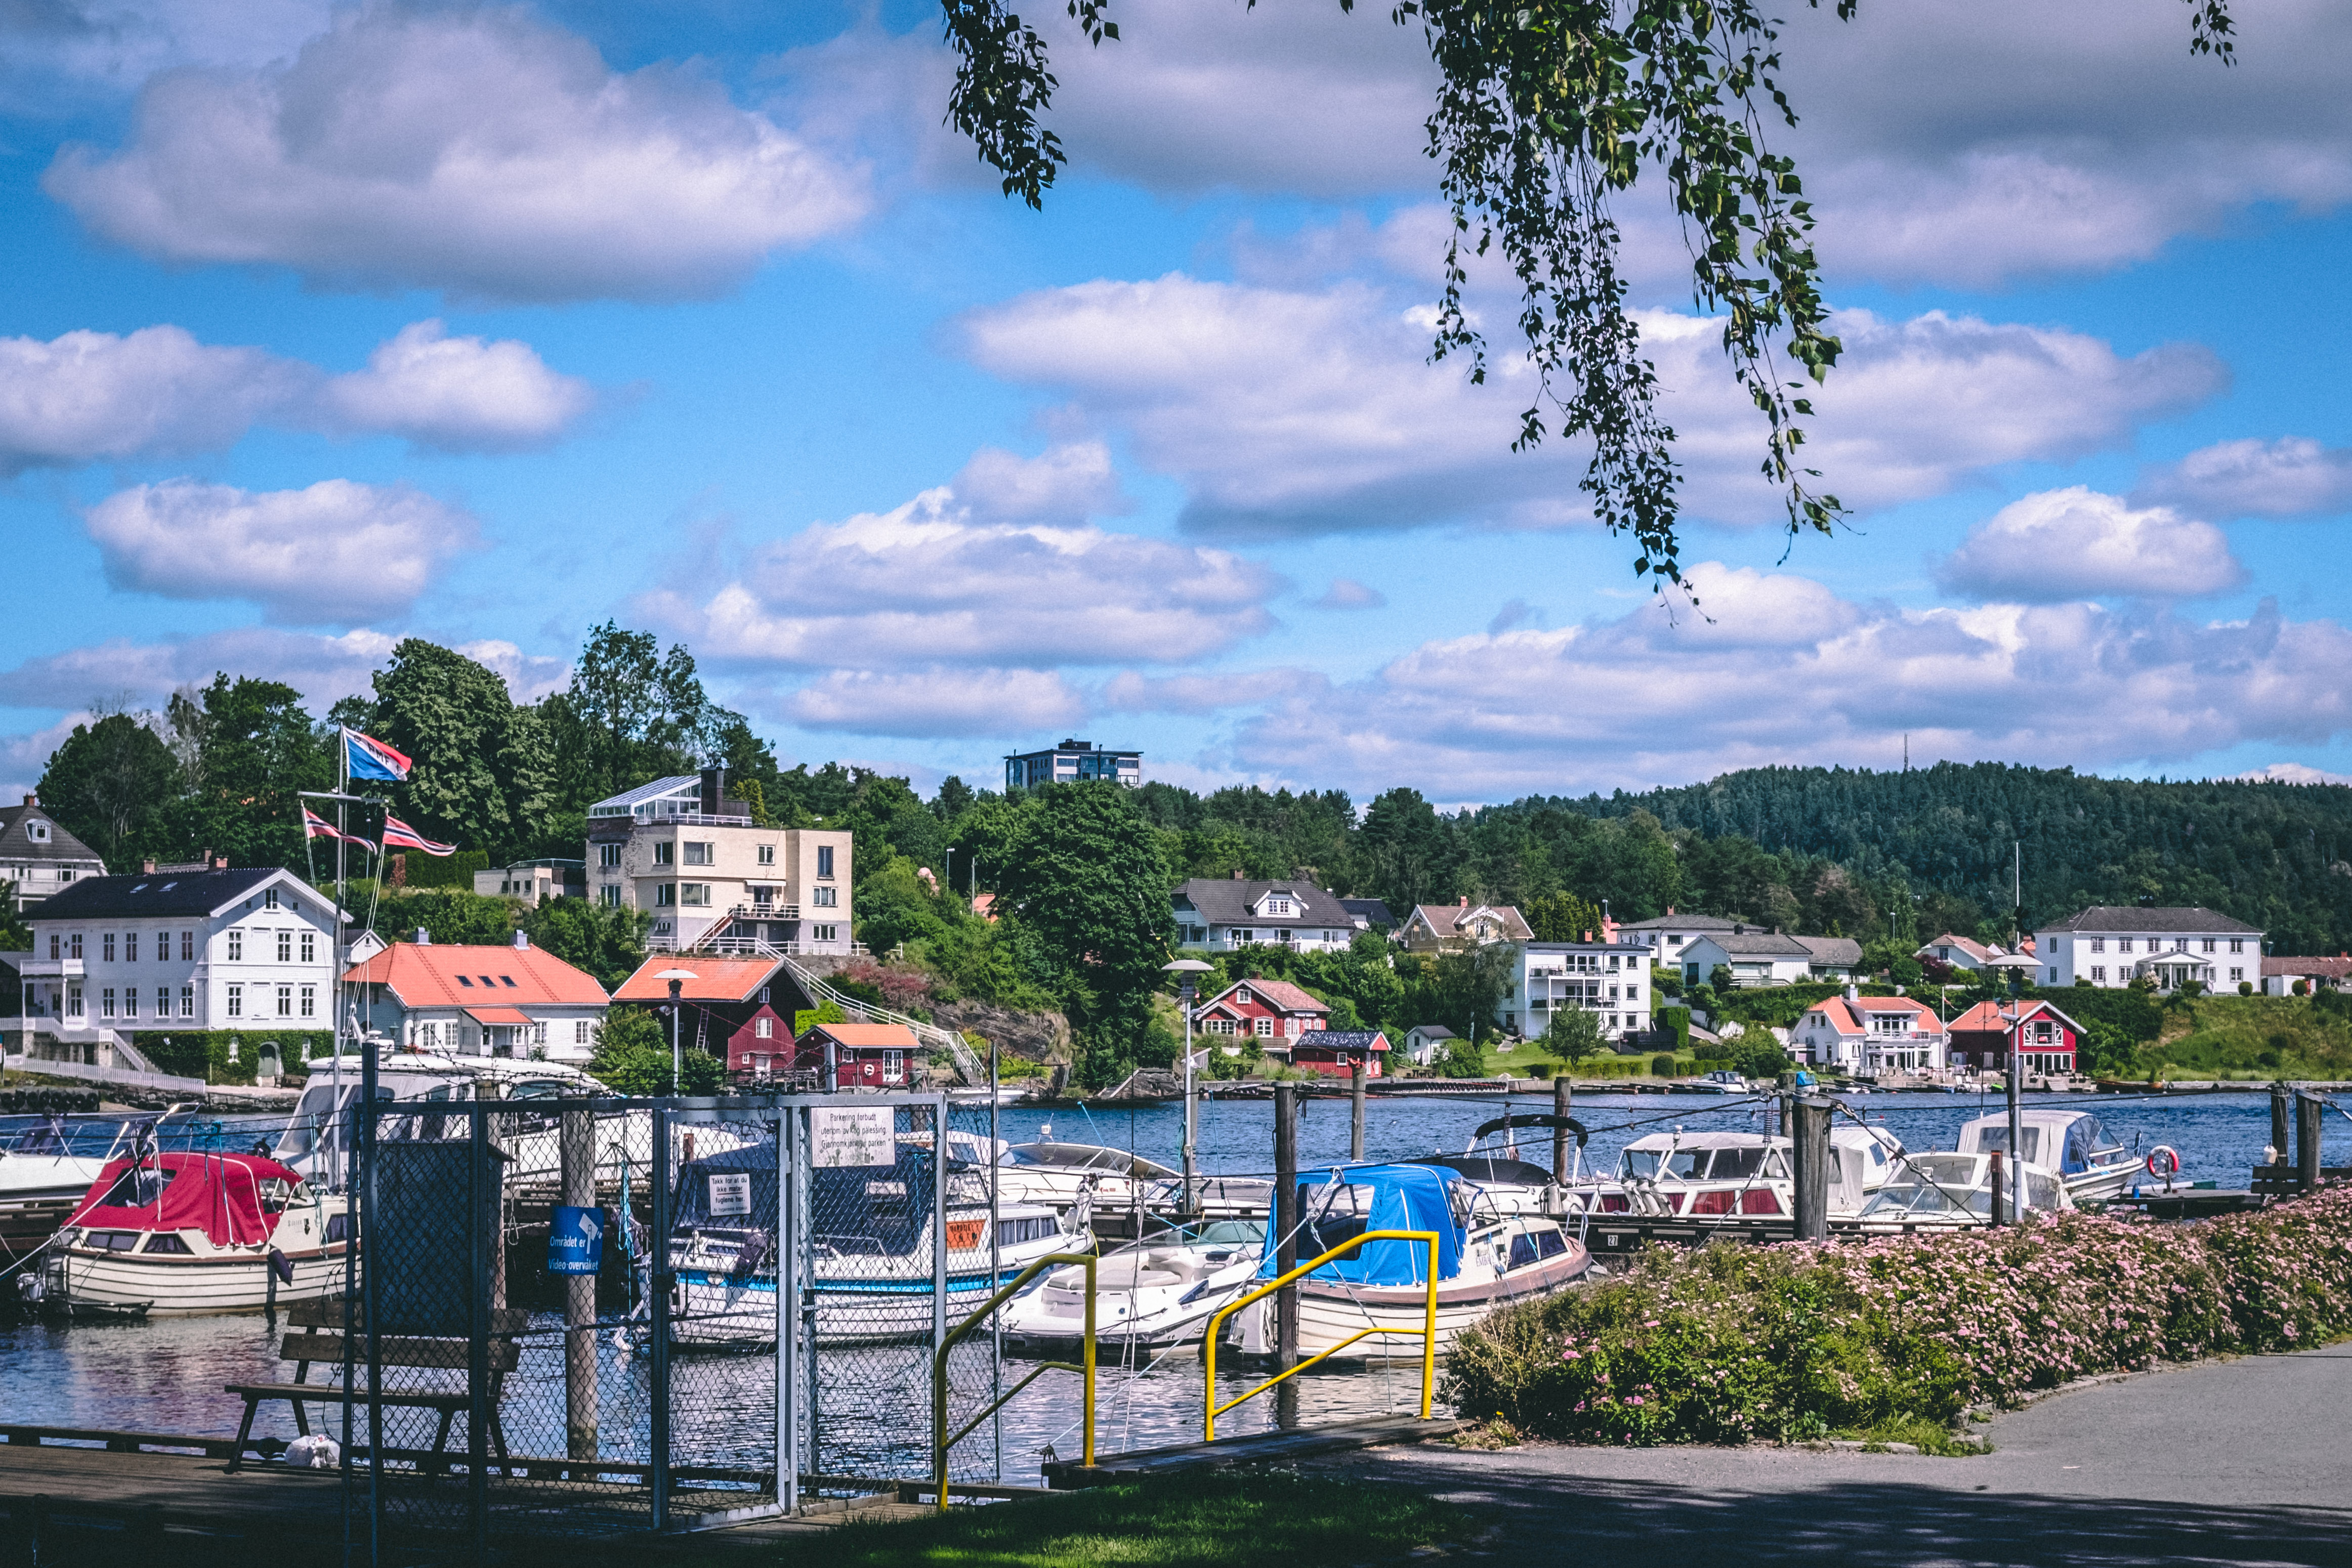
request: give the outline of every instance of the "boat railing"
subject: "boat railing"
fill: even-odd
[[[1418,1335],[1423,1339],[1420,1419],[1430,1419],[1433,1394],[1438,1284],[1439,1234],[1433,1230],[1368,1230],[1292,1269],[1219,1310],[1209,1322],[1203,1345],[1206,1392],[1203,1443],[1214,1442],[1216,1416],[1273,1388],[1304,1370],[1336,1354],[1365,1338],[1380,1334]],[[1220,1405],[1215,1398],[1216,1349],[1226,1318],[1288,1285],[1328,1262],[1359,1250],[1367,1242],[1387,1239],[1423,1243],[1429,1249],[1424,1324],[1417,1329],[1374,1324],[1286,1369],[1256,1387]]]
[[[943,1337],[935,1354],[932,1373],[934,1474],[937,1509],[946,1511],[950,1500],[949,1456],[953,1445],[972,1432],[1041,1375],[1055,1370],[1076,1371],[1082,1375],[1082,1464],[1090,1469],[1095,1462],[1096,1345],[1098,1255],[1093,1253],[1060,1252],[1035,1259]],[[948,1360],[955,1345],[982,1324],[1005,1302],[1047,1269],[1071,1265],[1082,1266],[1086,1279],[1081,1362],[1042,1362],[951,1435],[948,1431]]]

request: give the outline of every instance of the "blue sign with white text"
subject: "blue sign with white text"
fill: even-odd
[[[605,1217],[601,1207],[555,1206],[552,1211],[549,1240],[549,1273],[558,1275],[596,1275],[601,1268]]]

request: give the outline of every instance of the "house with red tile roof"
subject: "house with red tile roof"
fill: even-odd
[[[2315,992],[2322,988],[2342,989],[2352,987],[2352,956],[2340,955],[2333,956],[2266,956],[2261,960],[2262,980],[2259,988],[2263,995],[2291,996],[2295,980],[2306,981],[2306,991]]]
[[[1950,1040],[1947,1030],[1931,1007],[1908,997],[1861,997],[1852,986],[1845,994],[1827,998],[1803,1012],[1790,1032],[1790,1049],[1800,1061],[1813,1066],[1831,1068],[1858,1076],[1940,1071],[1946,1065]]]
[[[896,1090],[920,1086],[927,1076],[928,1054],[908,1027],[894,1023],[844,1022],[814,1025],[799,1037],[793,1063],[802,1071],[817,1073],[819,1082],[836,1090]],[[746,1053],[753,1077],[761,1075],[757,1052]]]
[[[357,988],[364,1028],[383,1032],[402,1050],[583,1063],[590,1059],[610,1002],[595,977],[530,943],[520,931],[510,946],[442,945],[428,941],[394,943],[345,971],[343,981]]]
[[[669,982],[660,977],[665,971],[683,968],[694,977],[680,982],[681,1044],[724,1057],[731,1071],[757,1073],[753,1063],[763,1059],[766,1071],[783,1071],[793,1053],[794,1013],[814,1009],[781,957],[696,953],[652,955],[614,993],[614,1001],[648,1008],[666,1019],[670,1003]]]
[[[1951,1055],[1955,1065],[2002,1071],[2012,1054],[2020,1058],[2029,1073],[2071,1073],[2076,1071],[2082,1026],[2047,1000],[1979,1001],[1950,1022]]]
[[[1297,986],[1283,981],[1253,977],[1237,982],[1195,1009],[1195,1027],[1214,1043],[1237,1051],[1240,1037],[1255,1038],[1261,1048],[1280,1060],[1288,1060],[1291,1045],[1301,1037],[1327,1027],[1329,1007]]]

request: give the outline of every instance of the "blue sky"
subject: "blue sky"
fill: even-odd
[[[1483,391],[1424,359],[1444,220],[1419,143],[1432,76],[1419,34],[1307,1],[1135,0],[1101,51],[1054,32],[1069,171],[1040,214],[1003,198],[940,120],[950,68],[926,5],[330,6],[301,0],[58,0],[0,24],[0,525],[16,591],[0,632],[0,797],[36,779],[50,747],[96,703],[150,706],[217,668],[289,680],[321,711],[409,633],[467,647],[530,698],[560,684],[587,627],[609,617],[684,641],[788,760],[845,759],[989,782],[1002,753],[1073,734],[1145,747],[1152,777],[1423,791],[1449,803],[1686,781],[1740,766],[1990,758],[2120,774],[2351,776],[2343,535],[2352,497],[2339,277],[2352,225],[2352,14],[2301,0],[2247,12],[2235,68],[2189,57],[2181,8],[2160,0],[1878,5],[1850,26],[1800,13],[1787,38],[1797,132],[1847,359],[1821,396],[1813,452],[1855,514],[1849,532],[1789,542],[1751,476],[1760,435],[1689,302],[1675,235],[1649,191],[1622,204],[1628,257],[1685,465],[1685,550],[1706,613],[1648,596],[1579,506],[1577,451],[1509,452],[1524,382],[1507,363]],[[1472,298],[1507,351],[1510,294],[1480,277]]]

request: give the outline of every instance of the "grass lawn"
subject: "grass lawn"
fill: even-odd
[[[1473,1519],[1464,1509],[1404,1491],[1361,1483],[1258,1471],[1236,1471],[1098,1489],[1045,1499],[953,1509],[946,1516],[896,1523],[853,1523],[782,1556],[786,1568],[892,1568],[914,1563],[949,1568],[1089,1568],[1097,1564],[1216,1565],[1220,1568],[1310,1568],[1399,1556],[1418,1546],[1473,1534]]]
[[[2228,1076],[2255,1079],[2342,1076],[2352,1070],[2352,1023],[2314,1008],[2309,998],[2220,996],[2201,998],[2166,1013],[2161,1045],[2139,1051],[2141,1060],[2152,1065],[2158,1052],[2171,1066],[2168,1077]]]

